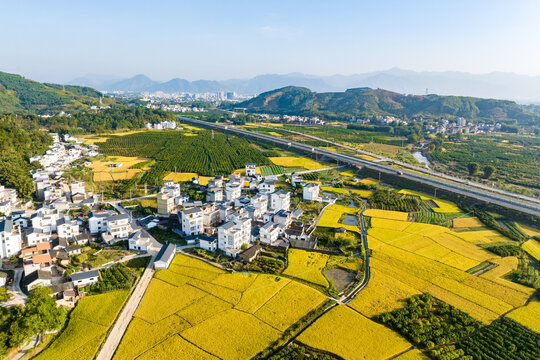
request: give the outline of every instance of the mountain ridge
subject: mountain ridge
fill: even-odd
[[[456,117],[462,117],[470,119],[496,121],[510,124],[531,125],[537,125],[540,121],[540,117],[521,105],[513,101],[459,96],[445,96],[432,94],[424,95],[408,95],[381,89],[373,89],[366,87],[349,89],[343,92],[328,92],[320,93],[314,92],[307,88],[290,86],[263,93],[249,100],[236,104],[235,107],[247,108],[247,111],[280,114],[314,116],[335,120],[347,118],[353,116],[366,117],[370,115],[387,115],[412,117],[419,116],[439,117],[443,116]]]
[[[473,74],[465,72],[451,71],[442,72],[426,71],[419,72],[397,68],[392,68],[387,70],[348,75],[337,74],[326,76],[321,76],[298,73],[278,74],[264,74],[245,79],[209,80],[189,81],[181,78],[177,78],[162,82],[152,80],[146,77],[150,82],[141,86],[137,85],[140,75],[118,81],[94,81],[89,78],[74,79],[71,83],[75,85],[85,85],[91,83],[96,88],[103,91],[152,92],[162,91],[167,93],[232,91],[245,95],[255,95],[278,88],[289,86],[297,86],[306,87],[318,92],[344,91],[350,88],[366,87],[387,89],[399,93],[420,95],[428,93],[436,93],[442,95],[470,96],[475,97],[505,99],[527,102],[540,101],[540,76],[533,76],[502,72],[493,72],[482,74]],[[170,82],[175,80],[176,84]]]

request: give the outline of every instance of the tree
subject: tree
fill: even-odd
[[[419,141],[419,136],[416,134],[410,134],[408,137],[408,142],[412,144],[417,144]]]
[[[492,176],[495,171],[496,170],[494,166],[490,165],[488,165],[483,168],[484,173],[484,178],[488,179],[489,178]]]
[[[479,164],[477,163],[469,163],[468,166],[468,170],[470,175],[475,175],[477,172],[479,168]]]
[[[52,296],[52,292],[50,288],[42,287],[38,287],[33,289],[26,301],[25,315],[24,318],[31,320],[33,333],[43,334],[45,331],[59,329],[64,323],[68,314],[65,309],[57,306]]]

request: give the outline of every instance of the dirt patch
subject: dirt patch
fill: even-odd
[[[333,284],[337,291],[341,291],[347,287],[355,278],[355,274],[346,271],[341,269],[332,269],[330,270],[326,270],[324,273]]]

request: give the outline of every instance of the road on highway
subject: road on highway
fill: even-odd
[[[538,199],[524,199],[522,195],[509,193],[502,194],[500,190],[491,188],[484,186],[479,187],[472,184],[466,184],[463,180],[450,177],[444,174],[430,174],[399,168],[373,161],[366,160],[358,157],[308,145],[290,140],[253,132],[230,126],[207,122],[178,116],[179,120],[203,126],[217,129],[221,131],[229,132],[275,143],[290,148],[318,155],[322,155],[334,160],[356,166],[365,167],[387,174],[396,175],[399,173],[402,178],[431,186],[467,197],[472,198],[524,213],[540,217],[540,204],[537,203]]]

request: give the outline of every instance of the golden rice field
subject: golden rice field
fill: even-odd
[[[522,244],[523,251],[524,250],[530,255],[535,258],[535,259],[540,261],[540,244],[537,240],[531,239]]]
[[[355,175],[355,174],[352,170],[348,170],[346,171],[338,173],[343,176],[352,177],[356,176]]]
[[[478,230],[476,231],[465,231],[453,232],[454,235],[466,241],[476,245],[489,244],[497,242],[504,242],[509,240],[495,230]]]
[[[375,185],[379,183],[379,181],[371,178],[365,178],[361,180],[360,181],[360,182],[366,185]]]
[[[325,168],[329,166],[311,159],[302,157],[285,156],[283,157],[269,157],[270,161],[276,165],[286,167],[302,167],[308,170],[315,170]]]
[[[540,301],[537,299],[531,300],[528,304],[511,312],[506,316],[518,322],[536,332],[540,332]]]
[[[395,357],[391,359],[395,360],[426,360],[430,358],[426,356],[426,355],[419,350],[417,349],[412,349]]]
[[[214,177],[200,176],[196,173],[181,172],[177,173],[172,172],[168,174],[164,177],[165,182],[166,181],[183,182],[191,182],[194,177],[198,178],[199,184],[205,186],[207,185],[209,180],[213,178]]]
[[[278,133],[274,132],[268,132],[268,134],[276,137],[282,137],[282,135]]]
[[[88,296],[79,300],[75,308],[70,314],[70,318],[65,329],[51,342],[47,348],[39,353],[34,359],[42,360],[53,359],[75,359],[92,360],[99,350],[101,344],[104,340],[107,332],[116,318],[129,294],[128,290],[122,290],[96,295]]]
[[[358,231],[358,227],[356,226],[339,223],[339,221],[343,214],[349,214],[354,215],[358,213],[358,209],[335,204],[332,204],[325,210],[317,223],[317,226],[324,227],[337,228],[342,227],[350,231]]]
[[[399,279],[395,279],[379,271],[373,270],[367,286],[361,291],[357,295],[348,305],[362,314],[367,317],[372,317],[379,314],[391,311],[404,305],[403,300],[420,293],[418,290],[406,284],[402,283]]]
[[[306,285],[277,276],[259,274],[229,273],[199,260],[183,255],[176,255],[169,269],[157,271],[139,305],[115,354],[114,359],[158,359],[167,358],[177,350],[182,354],[182,359],[244,359],[253,357],[280,337],[283,331],[326,300],[326,296]]]
[[[337,188],[329,186],[320,186],[320,190],[323,191],[330,192],[338,194],[348,195],[349,194],[349,190],[344,188]]]
[[[440,226],[425,224],[400,222],[393,220],[373,218],[368,233],[368,245],[372,250],[371,266],[373,284],[384,283],[379,287],[388,289],[393,286],[391,290],[382,290],[388,297],[360,293],[358,297],[349,305],[367,316],[391,309],[409,293],[426,291],[446,302],[468,313],[472,316],[486,323],[515,308],[524,304],[534,290],[507,280],[501,277],[517,268],[517,258],[501,258],[460,237],[463,232],[455,232]],[[466,270],[487,260],[499,265],[478,277],[467,273]],[[472,231],[468,233],[483,233]],[[377,274],[383,274],[378,279]],[[492,236],[491,232],[485,236]],[[377,293],[376,286],[373,292]]]
[[[483,227],[484,225],[478,218],[474,217],[464,217],[460,218],[457,218],[453,219],[452,223],[452,227],[455,228],[468,228],[479,227]]]
[[[335,354],[345,359],[387,359],[404,351],[411,347],[410,343],[403,338],[384,326],[374,322],[355,311],[345,305],[340,305],[335,307],[321,317],[297,337],[298,341],[308,346],[324,350]]]
[[[516,227],[529,237],[540,236],[540,230],[529,226],[517,223],[515,223]]]
[[[364,198],[368,198],[372,195],[373,191],[369,190],[351,189],[351,194],[357,196]]]
[[[326,265],[329,257],[330,256],[326,254],[295,249],[288,249],[288,265],[283,274],[307,281],[311,283],[325,287],[329,286],[327,279],[323,276],[322,272]]]
[[[364,211],[363,215],[365,216],[386,219],[397,220],[406,221],[408,217],[408,213],[404,212],[394,211],[375,209],[368,209]]]
[[[92,162],[90,167],[94,173],[93,178],[94,182],[107,181],[112,181],[130,179],[139,173],[143,171],[143,169],[130,169],[131,166],[140,162],[146,161],[147,159],[135,157],[124,157],[120,156],[111,158],[107,161],[102,161],[100,160]],[[122,163],[122,167],[110,167],[110,163]]]

